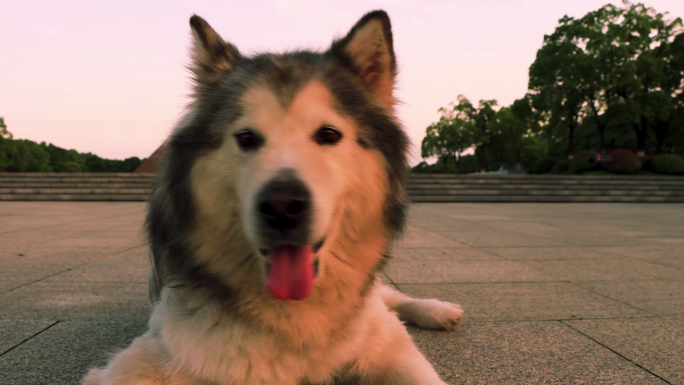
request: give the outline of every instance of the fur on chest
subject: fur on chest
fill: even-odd
[[[386,309],[379,298],[369,298],[367,305],[344,318],[340,314],[310,311],[298,313],[294,316],[290,313],[280,313],[274,309],[272,314],[262,312],[260,321],[247,322],[207,306],[190,313],[168,306],[168,301],[160,301],[156,307],[150,325],[169,355],[171,369],[218,384],[263,384],[340,383],[336,379],[362,355],[373,331],[373,314]]]

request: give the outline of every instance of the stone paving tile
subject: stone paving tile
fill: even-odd
[[[105,220],[117,216],[122,217],[132,215],[139,215],[144,212],[145,206],[144,202],[128,203],[98,202],[3,202],[0,212],[0,234],[11,233],[29,229],[45,229],[58,226],[63,226],[97,220]],[[21,216],[21,221],[11,219]],[[46,210],[46,204],[51,206]]]
[[[556,320],[548,322],[463,323],[453,332],[436,332],[409,328],[414,340],[445,381],[450,384],[605,384],[665,384],[661,380]]]
[[[434,298],[445,301],[459,303],[464,309],[464,319],[475,322],[488,321],[519,321],[597,318],[613,318],[654,317],[652,314],[616,300],[611,299],[569,283],[557,282],[539,282],[541,283],[431,284],[398,284],[398,288],[408,295],[421,298]]]
[[[41,332],[55,323],[57,321],[51,320],[12,319],[0,319],[0,355],[4,354],[24,341]]]
[[[25,258],[27,257],[5,258],[0,261],[0,293],[13,289],[19,286],[44,279],[50,276],[96,259],[90,252],[86,254],[76,255],[71,258],[57,258],[53,259],[43,258]]]
[[[149,269],[149,252],[147,246],[140,246],[133,249],[75,268],[67,272],[49,278],[44,282],[123,282],[147,284],[147,276]]]
[[[61,320],[74,319],[107,320],[117,319],[134,315],[139,319],[144,320],[148,318],[151,310],[147,294],[147,285],[139,283],[83,282],[53,282],[41,281],[4,294],[0,296],[0,319],[54,319]]]
[[[461,325],[449,333],[409,329],[420,346],[448,383],[526,384],[531,383],[663,383],[639,365],[675,383],[683,383],[676,375],[676,357],[681,355],[681,321],[684,314],[684,270],[680,265],[684,250],[684,204],[418,204],[412,206],[407,235],[394,251],[388,277],[408,294],[461,302],[466,312]],[[77,383],[89,367],[104,363],[110,351],[123,347],[144,331],[150,309],[146,284],[146,249],[141,233],[145,210],[145,203],[63,202],[4,202],[0,207],[0,289],[21,283],[29,284],[0,295],[0,342],[17,347],[0,358],[0,384]]]
[[[129,345],[135,337],[142,335],[147,328],[144,320],[123,317],[117,320],[99,322],[77,321],[62,321],[6,354],[0,357],[0,383],[4,385],[51,384],[78,384],[87,371],[94,366],[104,365],[112,353]]]
[[[576,259],[600,259],[626,257],[625,255],[617,251],[612,247],[499,247],[495,248],[486,248],[480,249],[496,255],[507,260],[553,260]]]
[[[684,316],[684,281],[664,281],[652,280],[650,281],[588,282],[581,282],[576,284],[582,287],[610,298],[612,298],[660,316]]]
[[[675,319],[586,320],[578,321],[565,321],[569,326],[594,339],[614,351],[673,384],[684,384],[684,319],[679,318]]]
[[[407,226],[405,234],[402,240],[400,241],[398,246],[403,248],[414,247],[468,247],[462,243],[437,234],[431,231],[412,226]]]
[[[401,261],[400,263],[393,261],[388,265],[387,273],[395,283],[450,283],[473,282],[513,282],[536,281],[546,281],[555,280],[534,269],[514,261]]]
[[[517,262],[537,271],[550,280],[569,281],[604,281],[627,280],[661,279],[684,280],[684,270],[652,263],[645,261],[619,258],[617,259],[589,260],[557,260],[535,261],[517,261]]]
[[[28,230],[20,233],[0,234],[0,263],[2,258],[19,256],[20,255],[31,257],[61,256],[85,252],[90,252],[95,255],[108,255],[135,246],[140,245],[145,242],[139,231],[132,230],[92,231],[85,230],[81,231],[76,229],[56,231]]]
[[[392,257],[399,260],[416,261],[445,261],[468,260],[500,260],[503,259],[486,251],[472,248],[398,248],[392,251]]]
[[[500,246],[513,247],[536,246],[554,246],[554,241],[550,239],[531,236],[514,234],[486,232],[468,233],[460,233],[448,231],[439,231],[440,235],[457,241],[472,247],[491,247]],[[560,246],[560,241],[556,243]]]

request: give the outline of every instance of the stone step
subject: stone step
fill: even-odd
[[[17,194],[21,195],[28,194],[32,195],[73,194],[81,195],[90,194],[103,194],[107,195],[112,194],[150,194],[152,190],[149,188],[4,188],[0,187],[0,194]]]
[[[494,195],[465,195],[461,196],[443,195],[432,195],[428,196],[412,197],[412,202],[417,203],[443,202],[482,203],[488,202],[493,203],[501,202],[502,203],[526,203],[537,202],[560,203],[592,202],[615,203],[628,203],[632,202],[651,203],[684,203],[684,196],[671,197],[659,196],[516,196]]]
[[[415,174],[407,189],[413,202],[684,202],[684,178],[671,177],[595,176],[543,175],[478,176]],[[112,173],[4,173],[0,175],[0,200],[28,200],[127,201],[145,201],[150,194],[153,182],[153,174]]]
[[[512,184],[514,185],[504,184],[478,185],[474,184],[452,184],[448,185],[432,184],[412,184],[407,187],[410,190],[431,190],[429,189],[442,190],[471,189],[479,190],[496,189],[519,190],[534,189],[557,190],[583,190],[587,189],[606,190],[619,190],[623,189],[628,190],[680,190],[684,189],[684,185],[657,184],[641,185],[605,185],[601,184],[587,185],[522,185]]]
[[[477,175],[479,174],[469,175],[441,174],[412,174],[411,178],[415,180],[430,179],[444,180],[453,179],[465,180],[470,179],[483,179],[494,180],[498,179],[513,180],[519,179],[542,180],[618,180],[665,180],[682,179],[682,176],[654,175],[642,175],[638,176],[632,175],[532,175],[528,174],[520,175]]]
[[[68,178],[73,177],[73,178],[88,177],[116,177],[133,178],[147,178],[154,177],[154,173],[107,173],[103,172],[95,173],[77,173],[57,172],[51,173],[29,172],[22,173],[0,173],[0,179],[5,178],[20,177],[64,177]]]
[[[148,198],[148,194],[0,194],[0,201],[146,201]]]
[[[0,188],[152,188],[152,182],[128,182],[124,183],[114,182],[110,183],[102,182],[90,183],[86,182],[82,183],[78,182],[54,182],[50,183],[34,182],[25,183],[21,182],[16,182],[4,183],[0,180]]]
[[[72,178],[43,177],[45,178],[0,178],[0,185],[7,183],[153,183],[153,178],[120,178],[114,177],[110,178],[102,177]]]
[[[648,179],[641,180],[639,179],[608,179],[604,180],[596,179],[569,179],[565,180],[553,179],[487,179],[482,178],[478,179],[424,179],[418,180],[414,179],[409,181],[409,184],[478,184],[482,185],[493,184],[556,184],[566,185],[583,184],[589,185],[598,184],[603,184],[618,185],[623,184],[627,185],[650,184],[669,184],[684,185],[684,178],[669,178],[660,180]]]
[[[412,190],[408,191],[409,195],[413,197],[424,196],[452,196],[487,195],[516,196],[545,196],[543,195],[552,196],[562,195],[569,196],[669,196],[684,196],[684,191],[680,190],[663,191],[633,190],[518,190],[514,191],[508,190],[488,189],[486,190]]]

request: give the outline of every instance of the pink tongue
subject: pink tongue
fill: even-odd
[[[311,246],[292,247],[291,245],[277,248],[271,250],[270,259],[270,269],[268,274],[267,285],[270,292],[276,299],[283,300],[301,300],[307,298],[310,294],[313,286],[314,274],[313,254]]]

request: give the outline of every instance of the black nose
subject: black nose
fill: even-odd
[[[264,224],[273,229],[284,230],[294,229],[302,226],[307,222],[310,215],[311,196],[309,191],[303,182],[294,176],[289,176],[284,178],[276,178],[265,185],[257,197],[257,207],[259,215]]]

